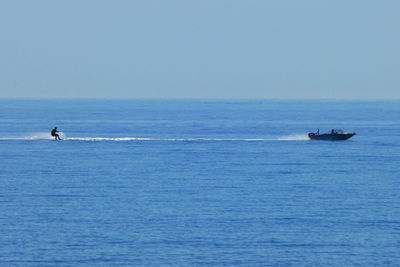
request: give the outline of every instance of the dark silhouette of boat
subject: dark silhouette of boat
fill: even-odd
[[[311,132],[311,133],[308,134],[308,137],[312,140],[326,140],[333,141],[346,140],[350,138],[356,134],[355,132],[343,132],[342,130],[338,130],[332,129],[330,133],[320,134],[318,129],[316,133]]]

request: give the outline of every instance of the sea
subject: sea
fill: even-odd
[[[133,100],[111,99],[0,99],[0,266],[400,266],[400,100]],[[334,128],[357,133],[347,141],[317,141],[308,139],[307,132],[328,132]],[[56,126],[64,140],[55,141],[49,132]]]

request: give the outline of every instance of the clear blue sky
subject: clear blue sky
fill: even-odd
[[[377,1],[361,0],[325,1],[209,0],[193,1],[189,0],[103,1],[98,0],[60,1],[2,0],[0,6],[0,97],[52,97],[182,98],[400,98],[400,15],[400,1]]]

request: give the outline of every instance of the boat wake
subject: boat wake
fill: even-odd
[[[54,140],[54,137],[52,136],[48,133],[38,133],[27,136],[19,137],[0,137],[0,140]]]
[[[182,141],[180,142],[189,141],[262,141],[271,140],[273,139],[253,138],[152,138],[130,137],[66,137],[61,140],[64,141]],[[35,134],[30,136],[20,137],[0,137],[0,140],[24,140],[28,141],[33,140],[31,141],[38,140],[55,140],[50,134],[45,133],[43,134]]]
[[[309,140],[308,135],[290,135],[286,136],[266,138],[153,138],[131,137],[64,137],[62,141],[86,141],[90,142],[109,141],[119,142],[136,141],[168,141],[185,142],[189,142],[204,141],[202,142],[211,141],[247,141],[251,142],[270,141],[296,141]],[[39,133],[28,136],[22,137],[0,137],[0,141],[13,140],[17,141],[20,140],[32,141],[37,140],[54,140],[54,137],[47,133]]]
[[[289,141],[302,141],[309,140],[309,137],[305,134],[295,134],[293,135],[283,136],[278,138],[278,140]]]
[[[265,141],[268,139],[253,139],[231,138],[148,138],[126,137],[114,138],[104,137],[70,137],[64,140],[77,141],[178,141],[182,142],[195,141]]]

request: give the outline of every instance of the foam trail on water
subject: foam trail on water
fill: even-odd
[[[147,138],[125,137],[116,138],[102,137],[69,137],[65,139],[67,140],[76,141],[182,141],[180,142],[189,141],[264,141],[268,139],[254,139],[234,138],[226,138],[228,139],[222,138]]]
[[[143,141],[150,140],[154,140],[156,139],[147,138],[143,138],[125,137],[116,138],[104,137],[69,137],[64,140],[77,141]]]
[[[108,141],[120,142],[133,141],[166,141],[185,142],[189,142],[204,141],[202,142],[211,141],[247,141],[251,142],[274,141],[296,141],[309,140],[308,136],[304,134],[295,134],[286,136],[266,138],[152,138],[130,137],[67,137],[63,138],[63,141],[89,141],[93,142]],[[49,133],[38,133],[23,137],[0,137],[0,140],[55,140]]]
[[[54,137],[51,136],[51,134],[46,132],[47,133],[36,133],[28,136],[20,137],[0,137],[0,140],[54,140]]]
[[[278,138],[277,140],[288,141],[302,141],[309,140],[309,137],[307,135],[303,134],[294,134],[290,135],[284,136]]]
[[[259,141],[274,140],[272,139],[264,139],[260,138],[256,139],[246,138],[149,138],[127,137],[118,137],[114,138],[110,137],[66,137],[61,140],[64,141],[182,141],[180,142],[189,141]],[[30,136],[20,137],[0,137],[0,140],[55,140],[51,135],[46,133],[47,134],[38,134]]]

